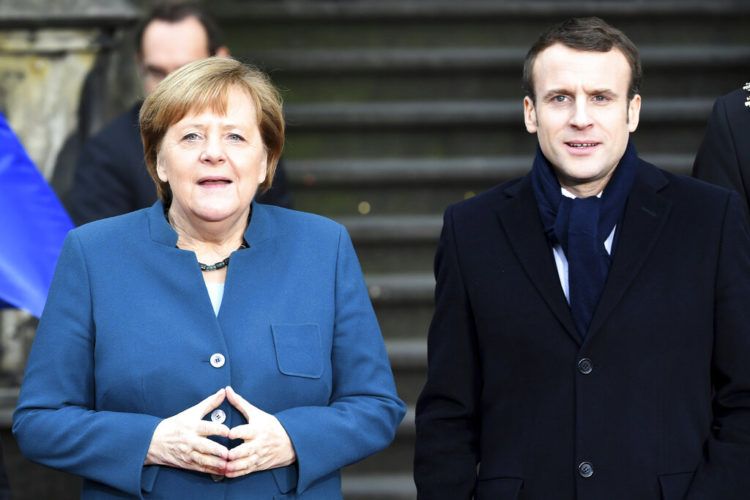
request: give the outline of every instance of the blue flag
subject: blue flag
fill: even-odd
[[[73,225],[70,219],[52,190],[26,153],[22,145],[9,127],[4,116],[0,113],[0,307],[13,307],[26,310],[37,317],[41,315],[64,238]]]

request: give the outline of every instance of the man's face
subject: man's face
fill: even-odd
[[[640,100],[639,94],[629,101],[627,95],[631,74],[630,67],[624,55],[617,48],[608,52],[578,51],[556,43],[539,53],[532,68],[535,94],[535,102],[528,97],[524,98],[524,114],[527,131],[536,134],[543,153],[554,169],[561,185],[580,197],[595,195],[603,190],[624,153],[630,133],[635,131],[639,122]]]
[[[205,30],[198,20],[193,17],[188,17],[178,22],[172,23],[156,20],[149,23],[143,33],[140,63],[145,94],[149,95],[167,75],[186,64],[209,56],[207,35]]]

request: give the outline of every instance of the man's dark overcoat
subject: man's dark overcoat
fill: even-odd
[[[421,500],[490,500],[745,500],[750,498],[750,239],[740,200],[734,193],[688,178],[671,174],[640,161],[617,236],[607,283],[585,340],[576,332],[528,177],[505,184],[447,209],[436,259],[436,312],[429,330],[429,377],[418,402],[415,477]]]

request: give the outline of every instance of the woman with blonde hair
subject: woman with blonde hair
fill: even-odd
[[[232,59],[210,58],[192,63],[169,75],[146,100],[139,116],[148,170],[157,185],[160,200],[150,208],[86,225],[69,232],[32,350],[12,428],[23,454],[32,460],[84,477],[83,498],[274,498],[341,499],[339,469],[389,445],[405,410],[397,396],[385,348],[350,239],[344,227],[325,218],[253,202],[256,192],[270,187],[285,138],[280,98],[265,75]]]

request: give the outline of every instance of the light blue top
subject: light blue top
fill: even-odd
[[[218,316],[222,301],[225,287],[224,283],[220,283],[206,282],[205,284],[215,315]]]
[[[389,445],[404,414],[404,405],[397,397],[387,354],[350,239],[343,226],[318,216],[254,203],[251,222],[244,236],[250,247],[232,254],[219,315],[215,315],[194,253],[176,248],[177,235],[165,219],[160,202],[150,208],[81,226],[67,237],[30,356],[12,427],[23,455],[34,461],[83,476],[83,499],[160,498],[282,499],[293,498],[329,500],[341,498],[339,469]],[[208,474],[158,466],[143,466],[153,431],[160,420],[182,411],[228,384],[258,408],[275,415],[289,434],[297,455],[297,464],[215,483]],[[245,424],[242,415],[225,401],[226,426]],[[224,363],[211,363],[212,354],[223,354]]]

